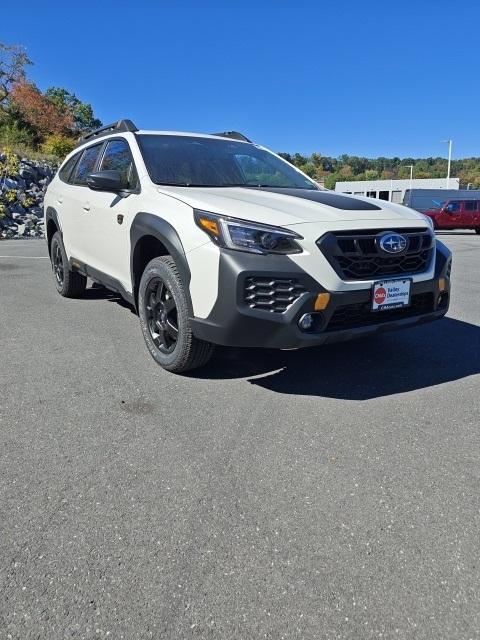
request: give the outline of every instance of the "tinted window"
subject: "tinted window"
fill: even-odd
[[[86,184],[86,179],[88,175],[94,171],[97,159],[102,145],[98,144],[84,150],[81,158],[76,168],[73,180],[74,184]]]
[[[59,172],[59,176],[63,181],[68,182],[73,168],[75,165],[80,155],[81,154],[77,153],[65,163],[62,167]]]
[[[450,212],[458,212],[460,208],[460,203],[458,202],[449,202],[447,206],[447,210]]]
[[[475,201],[467,201],[463,204],[465,204],[465,210],[468,211],[475,211],[477,208],[477,202]]]
[[[135,188],[137,181],[135,169],[129,147],[125,140],[114,140],[108,143],[100,165],[99,170],[115,170],[120,172],[125,190]]]
[[[151,179],[158,184],[165,184],[195,187],[216,187],[237,186],[248,187],[267,186],[319,190],[315,183],[302,175],[291,165],[271,153],[252,144],[231,140],[185,136],[141,134],[138,137],[147,168]]]

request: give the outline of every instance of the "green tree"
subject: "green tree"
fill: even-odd
[[[85,132],[100,127],[102,124],[100,120],[95,117],[91,104],[82,102],[76,95],[63,88],[55,87],[51,87],[45,91],[46,98],[50,100],[62,113],[69,113],[73,116],[75,129],[79,132]]]

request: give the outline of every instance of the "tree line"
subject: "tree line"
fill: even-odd
[[[388,158],[384,157],[368,158],[343,154],[337,158],[314,153],[309,156],[280,152],[282,157],[299,168],[308,175],[319,182],[323,182],[327,188],[334,188],[337,181],[406,179],[410,178],[410,166],[413,165],[413,178],[445,178],[447,174],[447,159],[439,157],[419,158]],[[460,178],[461,187],[480,188],[480,158],[473,157],[457,160],[452,160],[451,169],[451,176]]]

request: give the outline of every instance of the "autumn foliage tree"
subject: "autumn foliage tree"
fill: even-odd
[[[38,149],[49,155],[62,157],[71,150],[80,134],[101,126],[101,121],[96,118],[91,105],[83,102],[73,93],[61,87],[52,87],[43,92],[32,82],[28,80],[26,73],[27,66],[32,64],[23,47],[19,45],[7,45],[0,42],[0,148],[7,146]]]
[[[59,134],[68,135],[72,130],[74,122],[73,116],[70,112],[60,110],[57,105],[40,92],[38,88],[31,82],[22,81],[16,84],[11,91],[11,100],[12,106],[19,114],[23,120],[35,130],[42,133],[42,138],[52,134]]]

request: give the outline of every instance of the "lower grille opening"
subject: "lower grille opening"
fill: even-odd
[[[416,294],[411,297],[411,305],[408,307],[375,312],[371,311],[371,302],[347,305],[337,308],[333,314],[325,331],[334,331],[364,326],[375,325],[398,319],[406,318],[431,312],[434,310],[434,302],[433,293],[428,293]]]
[[[244,290],[244,300],[247,305],[252,308],[259,309],[275,313],[284,313],[306,290],[296,279],[284,278],[273,278],[262,276],[252,276],[245,279]]]

